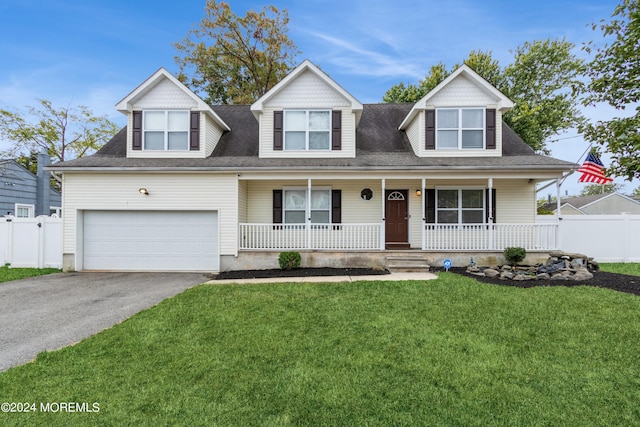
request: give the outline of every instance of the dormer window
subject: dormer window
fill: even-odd
[[[485,116],[485,110],[481,108],[442,108],[436,110],[436,148],[444,150],[457,149],[483,149],[485,146],[485,124],[484,120]]]
[[[162,110],[151,110],[143,112],[143,150],[178,150],[185,151],[189,150],[189,111],[173,110],[164,111]]]
[[[286,110],[284,113],[284,150],[331,150],[331,111],[327,110]]]

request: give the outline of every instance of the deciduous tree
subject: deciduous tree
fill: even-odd
[[[15,110],[11,111],[0,109],[0,136],[11,143],[11,147],[0,154],[3,157],[17,158],[24,155],[28,155],[46,150],[54,162],[69,160],[93,153],[108,141],[118,130],[118,126],[105,116],[96,116],[85,106],[74,106],[56,107],[48,100],[39,100],[39,107],[27,107],[28,114]]]
[[[586,88],[585,105],[594,106],[604,103],[622,111],[635,108],[635,113],[627,114],[622,117],[588,123],[582,129],[586,140],[596,143],[612,155],[612,161],[607,170],[613,175],[624,177],[630,181],[634,178],[640,178],[640,136],[639,132],[640,126],[640,56],[638,49],[640,45],[640,8],[638,0],[623,0],[616,8],[610,21],[602,21],[598,24],[593,24],[593,30],[600,30],[606,42],[602,47],[590,42],[582,48],[593,56],[586,66],[586,73],[589,79]]]
[[[624,188],[624,185],[616,183],[610,183],[602,185],[598,184],[593,184],[587,185],[580,191],[580,196],[584,196],[601,194],[619,192]]]
[[[178,78],[195,91],[203,94],[206,101],[211,103],[240,104],[252,103],[282,79],[293,66],[298,52],[294,42],[287,36],[288,13],[273,6],[264,7],[260,12],[249,10],[244,17],[237,16],[231,9],[228,3],[207,0],[204,15],[197,28],[191,30],[183,40],[175,44],[178,54],[174,59],[180,68]]]

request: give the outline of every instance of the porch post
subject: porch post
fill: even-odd
[[[493,213],[493,203],[494,203],[492,195],[493,191],[492,192],[493,186],[493,178],[488,178],[488,201],[489,207],[488,205],[489,212],[487,216],[488,218],[488,226],[489,231],[488,242],[489,249],[494,250],[494,234]]]
[[[556,249],[560,249],[561,245],[560,221],[562,220],[561,213],[561,189],[560,191],[561,184],[560,177],[556,181],[556,199],[557,197],[556,204],[557,205],[556,212],[557,223],[556,236]]]
[[[308,185],[306,201],[306,212],[305,216],[306,216],[305,226],[307,241],[307,249],[312,249],[311,234],[311,193],[312,183],[310,177],[308,180]]]
[[[422,249],[425,250],[426,230],[425,231],[426,225],[426,217],[425,206],[426,190],[425,192],[426,183],[425,178],[421,178],[421,193],[422,195],[421,200],[422,224],[421,231],[422,245]]]
[[[386,179],[382,177],[381,184],[381,199],[382,217],[380,235],[380,250],[385,251],[385,223],[386,219],[385,218],[386,214],[385,210],[386,204]]]

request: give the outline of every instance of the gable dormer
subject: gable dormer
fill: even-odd
[[[513,107],[513,102],[469,67],[463,65],[416,103],[398,129],[405,131],[416,155],[423,157],[475,157],[479,156],[498,157],[502,155],[502,114]]]
[[[214,111],[200,98],[166,70],[161,68],[116,105],[117,110],[128,116],[127,137],[127,157],[150,158],[203,158],[209,156],[215,148],[223,132],[231,130]]]
[[[266,158],[312,158],[355,157],[355,148],[356,128],[363,109],[363,105],[326,74],[306,59],[282,80],[251,106],[251,110],[260,124],[260,143],[259,156]]]

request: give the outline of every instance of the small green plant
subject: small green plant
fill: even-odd
[[[301,256],[299,252],[281,252],[279,256],[279,265],[282,270],[290,270],[299,268],[301,263]]]
[[[511,265],[515,265],[523,260],[526,256],[526,250],[521,247],[506,247],[503,253],[505,258]]]

